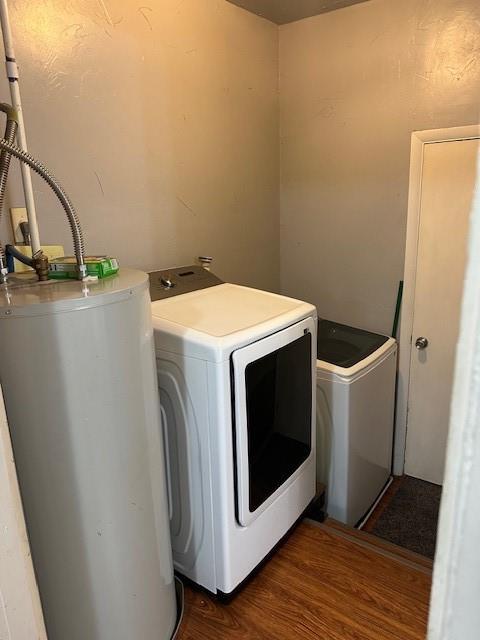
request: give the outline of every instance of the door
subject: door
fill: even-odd
[[[408,411],[405,473],[437,484],[442,484],[450,410],[455,352],[459,330],[459,319],[466,260],[467,233],[476,175],[476,164],[479,145],[478,139],[428,143],[424,145],[417,260],[410,360],[410,382],[408,396]]]
[[[315,324],[311,317],[291,327],[236,351],[232,355],[234,373],[236,461],[237,479],[237,517],[240,524],[246,526],[265,510],[296,477],[304,463],[314,455],[314,371],[316,364],[315,351]]]
[[[0,640],[47,640],[38,590],[35,577],[18,484],[6,414],[3,399],[2,390],[0,387]]]
[[[478,640],[480,625],[480,556],[478,549],[480,526],[480,502],[478,496],[480,481],[480,394],[480,260],[480,172],[478,172],[477,184],[470,230],[467,272],[462,311],[461,329],[456,357],[455,375],[445,478],[441,507],[431,600],[428,640]]]

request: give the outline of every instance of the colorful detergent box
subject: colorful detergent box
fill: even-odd
[[[99,278],[104,278],[116,274],[119,269],[118,261],[114,258],[110,258],[106,256],[87,256],[85,260],[88,276],[95,276]],[[49,264],[49,279],[73,279],[77,278],[76,262],[76,258],[72,256],[68,256],[52,260]]]

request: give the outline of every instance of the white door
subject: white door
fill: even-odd
[[[476,164],[479,146],[478,139],[428,143],[424,147],[414,309],[411,349],[405,473],[438,484],[443,484],[444,467],[452,388],[454,359],[459,329],[459,320],[466,260],[467,233],[476,175]]]
[[[47,640],[39,596],[32,563],[13,456],[8,425],[4,407],[2,391],[0,387],[0,640]]]
[[[469,253],[463,302],[460,335],[456,357],[455,374],[444,488],[441,505],[430,612],[428,640],[478,640],[480,625],[480,556],[478,549],[480,526],[480,502],[477,495],[480,481],[480,385],[480,259],[480,166],[477,170],[477,182],[469,240]]]

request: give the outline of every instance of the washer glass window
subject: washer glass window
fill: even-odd
[[[248,364],[245,370],[245,379],[247,407],[248,455],[249,481],[249,508],[252,513],[279,488],[301,465],[311,453],[311,427],[312,411],[311,396],[312,382],[311,359],[311,333],[307,332],[299,338],[275,351]]]

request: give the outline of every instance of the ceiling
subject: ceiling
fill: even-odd
[[[330,11],[366,1],[367,0],[228,0],[231,2],[269,20],[278,24],[284,24]]]

